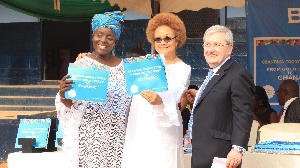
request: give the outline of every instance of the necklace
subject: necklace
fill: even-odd
[[[179,57],[175,56],[175,60],[174,58],[173,61],[170,63],[173,64],[177,62],[177,58]],[[170,74],[170,70],[166,68],[166,70],[165,68],[167,76],[171,75]]]
[[[174,58],[173,61],[170,63],[173,64],[177,62],[177,58],[179,57],[175,56],[175,60]]]
[[[101,60],[109,60],[111,58],[109,57],[105,58],[101,57],[97,54],[96,54],[93,52],[91,53],[97,58]]]
[[[174,61],[172,61],[172,64],[176,63],[178,57],[176,55]]]

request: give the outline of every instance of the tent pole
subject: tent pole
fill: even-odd
[[[227,24],[227,6],[223,7],[225,8],[219,9],[220,17],[220,23],[219,24],[223,26],[226,26]]]
[[[152,10],[151,18],[153,18],[156,14],[160,13],[160,0],[151,0],[151,4]],[[151,47],[151,54],[155,54],[155,48],[152,44]]]

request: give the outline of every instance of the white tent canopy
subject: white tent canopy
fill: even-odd
[[[160,11],[161,13],[168,12],[175,12],[175,13],[179,12],[183,10],[189,10],[198,11],[204,8],[220,9],[225,7],[226,6],[241,7],[245,5],[245,0],[183,0],[185,1],[179,0],[153,0],[155,1],[159,1],[160,5]],[[121,9],[125,7],[128,11],[132,10],[136,13],[139,12],[143,15],[146,14],[150,19],[151,17],[152,12],[151,5],[151,0],[107,0],[109,1],[111,5],[118,4],[118,5]],[[103,1],[105,0],[100,0]]]

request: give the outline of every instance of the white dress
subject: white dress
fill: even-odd
[[[122,155],[125,137],[125,133],[128,108],[130,103],[130,97],[128,97],[125,80],[125,75],[122,61],[118,66],[110,68],[107,92],[106,103],[98,103],[74,100],[71,109],[66,107],[61,101],[58,94],[56,98],[56,104],[57,114],[63,128],[63,151],[65,163],[65,167],[72,168],[84,167],[89,168],[121,168]],[[88,57],[84,57],[77,62],[88,64],[94,64],[99,65],[100,63]]]
[[[122,168],[184,168],[183,147],[182,124],[182,118],[177,104],[180,102],[183,92],[188,88],[191,70],[190,66],[182,62],[177,63],[168,65],[165,66],[168,84],[168,91],[157,93],[162,97],[163,105],[151,105],[144,98],[139,95],[133,96],[129,114],[123,155]]]

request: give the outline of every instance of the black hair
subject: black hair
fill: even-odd
[[[295,80],[291,79],[287,79],[287,80],[282,81],[282,83],[287,92],[288,95],[292,97],[299,97],[299,85]]]
[[[255,86],[255,91],[254,96],[257,98],[255,99],[262,100],[263,106],[267,108],[270,108],[270,103],[269,105],[268,97],[264,88],[260,86]]]
[[[200,88],[196,85],[189,85],[188,89],[193,89],[198,90]]]
[[[142,56],[146,55],[146,53],[142,48],[143,43],[141,42],[139,42],[136,47],[129,50],[126,54],[126,58],[135,57]]]

